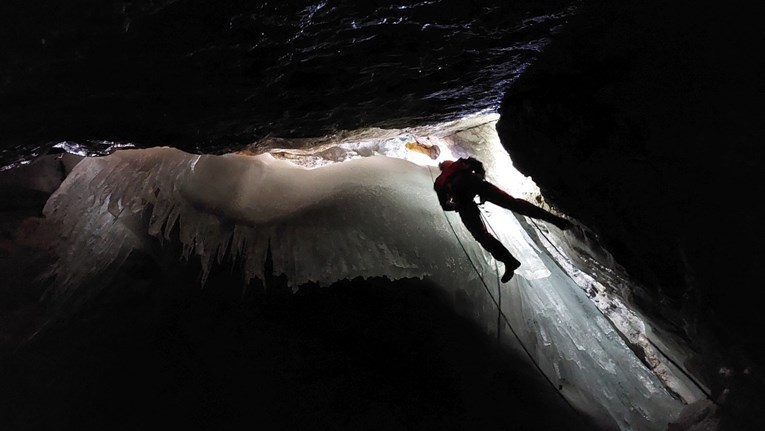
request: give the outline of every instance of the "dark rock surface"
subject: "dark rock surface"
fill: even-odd
[[[467,1],[447,0],[362,1],[358,0],[209,1],[205,0],[121,0],[56,2],[48,0],[6,0],[0,7],[0,166],[31,155],[44,153],[52,142],[75,141],[95,147],[97,140],[131,142],[139,146],[171,145],[192,152],[215,153],[237,149],[267,135],[282,137],[321,136],[330,131],[376,125],[411,125],[440,121],[499,106],[504,84],[517,77],[541,47],[546,36],[564,21],[570,0],[509,2],[496,0]]]
[[[9,0],[0,2],[0,166],[50,151],[51,143],[70,140],[96,152],[113,142],[130,141],[140,146],[171,145],[190,151],[216,153],[240,147],[264,136],[316,136],[335,130],[377,125],[410,125],[442,120],[496,106],[506,85],[533,59],[546,36],[555,38],[544,54],[508,91],[501,107],[500,135],[519,169],[532,176],[553,204],[595,230],[611,252],[645,287],[628,298],[669,332],[687,340],[696,352],[684,365],[703,378],[722,408],[728,429],[756,429],[739,424],[764,405],[762,332],[765,320],[758,297],[763,254],[762,172],[763,110],[762,10],[730,3],[714,6],[688,1],[586,1],[575,20],[560,14],[571,2],[441,1],[401,2],[397,8],[383,2],[342,0],[263,2],[180,0],[91,1]],[[269,321],[285,339],[269,341],[279,353],[294,348],[285,341],[294,335],[309,344],[310,323],[326,329],[333,324],[318,317],[299,324],[275,315],[248,326],[247,313],[265,311],[245,301],[245,311],[212,311],[210,300],[227,310],[235,305],[196,292],[185,304],[177,296],[157,308],[127,299],[58,331],[17,357],[3,356],[3,415],[15,424],[100,426],[137,409],[145,413],[134,421],[148,420],[150,404],[139,399],[150,387],[149,401],[171,400],[165,418],[182,418],[183,407],[202,406],[191,419],[220,426],[226,401],[239,400],[275,402],[242,386],[218,386],[218,377],[234,383],[241,373],[261,373],[245,361],[256,353],[258,343],[269,336],[257,326]],[[8,175],[0,183],[0,267],[4,282],[0,292],[0,344],[14,347],[42,317],[32,277],[45,263],[33,260],[46,246],[27,241],[38,221],[40,206],[68,168],[50,158],[39,162],[45,174],[23,184]],[[429,424],[443,429],[440,414],[460,423],[484,416],[510,427],[523,411],[500,417],[498,409],[521,401],[503,388],[527,384],[487,377],[505,370],[499,362],[478,363],[487,370],[476,370],[462,353],[452,352],[436,361],[461,364],[450,369],[484,382],[497,400],[449,412],[432,397],[411,408],[402,403],[384,406],[362,393],[360,403],[375,413],[368,417],[346,416],[341,420],[385,423],[417,410],[432,412]],[[446,398],[482,392],[465,381],[443,388],[433,374],[409,395],[417,398],[435,384]],[[461,323],[445,319],[455,336],[439,332],[434,343],[465,343],[491,356]],[[301,352],[287,353],[294,362],[280,378],[292,385],[277,398],[300,393],[297,375],[311,369]],[[246,352],[227,350],[219,358],[201,357],[221,346],[216,337],[243,344]],[[308,310],[300,298],[276,303],[286,314]],[[268,417],[294,427],[301,420],[277,409]],[[150,267],[133,293],[156,289]],[[382,282],[354,299],[362,302],[390,289]],[[424,340],[413,335],[390,349],[402,352]],[[308,381],[311,402],[324,402],[318,388]],[[181,385],[187,375],[165,374],[172,367],[192,375],[190,387]],[[366,317],[342,309],[347,323]],[[140,314],[151,309],[165,316],[155,321]],[[389,375],[406,389],[405,371]],[[391,340],[407,332],[400,326],[386,335]],[[263,367],[278,367],[272,359],[257,356]],[[337,388],[348,389],[352,375],[346,374]],[[248,405],[236,405],[237,413],[249,418]],[[341,287],[320,301],[337,300]],[[412,314],[403,321],[426,325]],[[394,354],[373,366],[397,361]],[[219,370],[232,362],[237,373]],[[169,338],[170,352],[157,348]],[[135,327],[121,327],[138,315]],[[374,347],[362,344],[354,356]],[[343,338],[329,331],[331,343]],[[412,313],[406,304],[395,312]],[[381,384],[379,375],[365,383]],[[557,415],[537,410],[532,415]]]
[[[764,358],[761,342],[765,321],[759,297],[763,251],[763,165],[763,106],[765,63],[757,53],[765,34],[757,8],[719,8],[693,2],[592,2],[587,2],[565,31],[557,35],[537,62],[510,87],[502,103],[498,132],[518,168],[535,180],[549,199],[563,211],[596,230],[609,250],[646,288],[633,294],[632,301],[667,330],[688,339],[697,354],[684,365],[700,374],[718,397],[723,389],[737,384],[718,372],[721,366],[728,367],[742,386],[754,386],[761,395]]]
[[[306,286],[296,294],[271,278],[268,290],[258,283],[243,292],[240,280],[225,267],[200,290],[196,271],[184,268],[181,272],[158,274],[149,261],[136,257],[123,278],[75,316],[60,322],[11,355],[0,356],[0,414],[3,430],[208,429],[381,430],[597,430],[586,418],[573,411],[528,362],[500,350],[477,326],[457,316],[427,281],[374,279],[348,281],[321,288]]]

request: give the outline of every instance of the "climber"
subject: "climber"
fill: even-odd
[[[506,271],[502,277],[502,283],[508,282],[520,264],[500,241],[491,235],[481,219],[480,210],[474,196],[479,196],[482,203],[488,201],[520,214],[550,222],[561,230],[565,230],[571,227],[572,223],[524,200],[515,198],[492,184],[485,179],[485,171],[482,163],[473,157],[459,159],[455,161],[444,161],[439,164],[441,173],[435,180],[434,189],[437,193],[440,203],[444,210],[458,212],[464,224],[474,237],[495,259],[504,263]]]

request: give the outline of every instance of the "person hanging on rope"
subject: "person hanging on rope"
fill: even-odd
[[[505,272],[501,279],[504,284],[509,281],[520,264],[500,241],[489,233],[481,218],[480,210],[474,196],[479,196],[482,203],[488,201],[520,214],[549,222],[562,230],[570,228],[572,223],[524,200],[515,198],[486,180],[483,164],[472,156],[452,161],[448,160],[440,163],[439,167],[441,174],[435,179],[434,187],[441,205],[445,211],[454,211],[458,212],[463,223],[473,236],[496,260],[505,263]]]

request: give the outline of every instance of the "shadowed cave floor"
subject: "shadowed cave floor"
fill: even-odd
[[[261,429],[405,430],[508,430],[596,429],[583,416],[571,410],[536,370],[520,359],[497,348],[496,343],[472,323],[456,315],[427,281],[374,279],[346,281],[322,288],[308,286],[292,295],[279,278],[268,280],[271,288],[250,287],[243,296],[238,278],[223,270],[212,276],[205,289],[199,289],[195,270],[176,271],[171,275],[150,271],[141,277],[141,264],[136,265],[131,276],[110,287],[65,324],[56,325],[13,354],[4,354],[0,377],[0,416],[4,430],[71,429],[239,429],[245,427]]]

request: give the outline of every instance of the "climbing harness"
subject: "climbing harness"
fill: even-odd
[[[571,409],[580,414],[585,414],[574,407],[571,403],[562,393],[559,388],[542,369],[511,324],[509,319],[501,309],[501,286],[498,267],[495,259],[495,273],[497,277],[497,290],[499,300],[495,298],[479,270],[473,261],[445,211],[442,208],[442,212],[452,232],[461,248],[490,298],[497,308],[498,315],[497,322],[497,335],[498,341],[501,333],[501,320],[504,320],[508,328],[509,328],[523,350],[537,369],[553,388],[555,388],[555,392],[560,396]],[[431,166],[428,166],[431,178],[434,181],[432,170]],[[489,225],[492,230],[494,229]],[[481,212],[483,218],[483,213]]]
[[[543,370],[529,351],[513,327],[508,318],[501,310],[501,285],[499,277],[499,271],[496,259],[494,263],[497,280],[497,298],[495,298],[479,270],[471,258],[469,254],[447,214],[442,207],[442,212],[452,232],[487,293],[497,308],[497,338],[499,343],[501,332],[501,320],[504,320],[518,342],[531,361],[548,382],[552,386],[556,389],[556,393],[564,400],[569,407],[581,414],[585,414],[575,408]],[[682,367],[678,364],[650,340],[648,340],[659,352],[688,378],[711,401],[715,404],[718,404],[705,389]],[[560,256],[567,260],[567,256],[554,244],[534,220],[529,218],[536,229],[541,235]],[[481,219],[491,230],[495,237],[497,237],[497,233],[489,222],[483,210],[479,205]],[[598,307],[595,307],[619,334],[620,332],[611,321]],[[432,167],[428,165],[428,168],[432,181],[436,181],[433,176]]]

